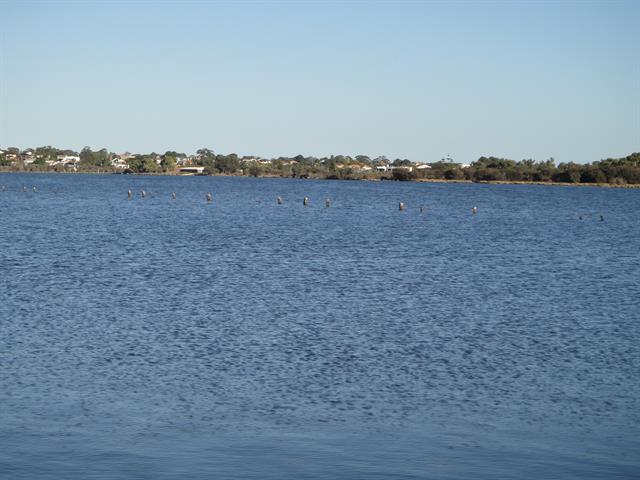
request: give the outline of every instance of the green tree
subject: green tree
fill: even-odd
[[[94,162],[96,166],[106,168],[111,166],[111,156],[107,149],[103,148],[98,151],[94,153]]]
[[[155,159],[155,155],[147,155],[149,156],[145,156],[144,161],[143,159],[141,171],[145,173],[154,173],[158,171],[158,165]]]
[[[165,154],[162,159],[161,164],[163,171],[168,172],[175,170],[177,163],[176,157],[172,154]]]
[[[44,146],[42,147],[37,147],[35,150],[36,157],[44,158],[42,159],[46,160],[54,161],[57,159],[58,151],[57,149],[50,146]]]
[[[220,155],[216,156],[215,161],[215,166],[218,171],[222,173],[233,173],[237,171],[240,167],[240,162],[238,158],[237,154],[233,153],[228,155]]]
[[[261,175],[262,171],[261,166],[256,162],[251,162],[246,170],[250,176],[257,177]]]
[[[94,158],[94,154],[92,150],[89,146],[85,146],[81,151],[79,157],[80,155],[80,161],[84,164],[89,165],[93,165]]]
[[[205,167],[207,171],[213,172],[216,162],[216,156],[213,151],[207,148],[202,148],[197,150],[195,160],[196,165]]]

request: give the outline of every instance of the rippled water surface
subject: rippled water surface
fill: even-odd
[[[270,479],[639,478],[640,466],[640,190],[494,185],[342,182],[231,178],[0,174],[0,348],[0,477],[10,479],[122,479],[243,478]],[[398,212],[398,200],[407,203],[408,211]],[[151,193],[144,200],[137,194],[142,188]]]

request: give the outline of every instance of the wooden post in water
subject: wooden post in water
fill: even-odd
[[[472,213],[473,215],[477,214],[478,211],[477,206],[474,206],[472,209]]]
[[[171,196],[172,200],[175,200],[176,198],[176,192],[172,192]]]
[[[303,199],[303,204],[304,206],[308,206],[309,204],[309,198],[305,196]]]
[[[140,194],[142,198],[145,198],[146,196],[146,192],[143,190],[141,190]]]
[[[276,201],[278,205],[282,205],[283,203],[284,202],[282,197],[281,196],[277,196]]]
[[[208,203],[211,203],[212,201],[212,195],[209,191],[206,195],[206,199]]]
[[[129,189],[127,193],[128,195],[128,199],[132,199],[133,194],[131,190]]]
[[[399,202],[398,206],[399,210],[400,211],[404,211],[406,209],[406,205],[402,202]]]
[[[330,198],[326,198],[325,201],[325,207],[327,208],[331,207],[331,200]]]

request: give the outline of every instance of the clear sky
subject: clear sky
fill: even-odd
[[[640,151],[640,1],[573,2],[334,2],[82,1],[44,1],[0,0],[0,146],[32,147],[50,145],[80,150],[84,145],[120,152],[163,152],[169,149],[190,153],[204,146],[219,152],[255,156],[357,154],[433,162],[449,154],[458,162],[469,163],[482,155],[587,162]]]

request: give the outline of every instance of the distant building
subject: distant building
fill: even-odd
[[[411,172],[413,171],[413,167],[411,166],[402,165],[400,166],[393,166],[389,167],[389,170],[393,171],[394,170],[401,170],[409,172]]]
[[[22,160],[25,165],[32,164],[35,160],[36,158],[34,153],[35,153],[32,149],[28,149],[24,151],[23,151],[21,155]]]
[[[125,161],[136,157],[136,155],[129,152],[123,152],[125,153],[116,154],[115,157]]]
[[[186,167],[182,167],[178,169],[181,174],[201,174],[205,171],[204,170],[205,167],[197,166],[190,166]]]
[[[131,167],[130,166],[128,160],[132,159],[137,156],[128,152],[123,153],[114,155],[111,159],[111,166],[118,170],[125,170]]]
[[[71,164],[75,164],[80,162],[80,157],[75,155],[57,155],[56,159],[56,163],[59,164],[64,165]]]

